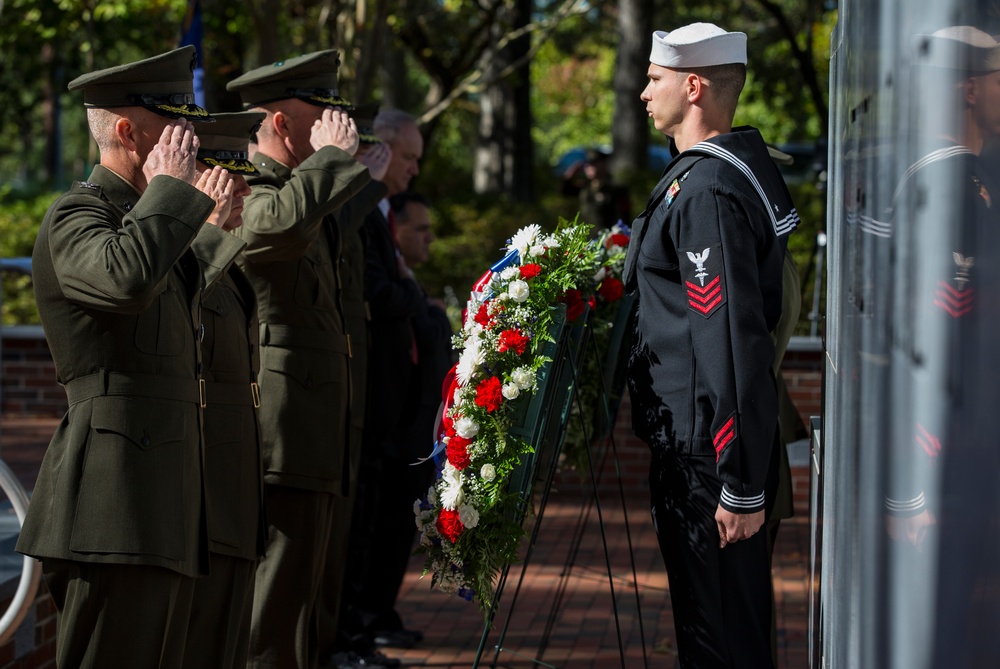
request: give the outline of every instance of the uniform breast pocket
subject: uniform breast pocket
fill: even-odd
[[[136,323],[135,338],[134,342],[137,349],[144,353],[156,355],[171,356],[181,355],[185,349],[185,339],[192,337],[189,325],[190,321],[189,313],[182,293],[170,284],[151,306],[137,316]]]
[[[639,260],[641,267],[661,273],[673,273],[679,277],[679,264],[677,252],[671,239],[666,224],[666,207],[662,202],[653,213],[647,224],[648,228],[640,247]]]
[[[330,303],[332,299],[330,292],[333,288],[333,269],[327,257],[322,254],[317,246],[323,241],[319,240],[313,244],[308,254],[299,260],[294,294],[296,304],[303,307],[312,308],[319,308],[324,304]]]
[[[240,371],[242,361],[248,354],[246,318],[235,294],[228,285],[221,284],[204,297],[202,314],[205,330],[205,337],[202,348],[206,368],[216,371]]]

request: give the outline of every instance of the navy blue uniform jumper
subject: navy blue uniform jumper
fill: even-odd
[[[625,276],[627,288],[639,292],[634,341],[629,360],[629,383],[634,431],[653,451],[650,475],[653,517],[669,575],[682,665],[702,667],[769,666],[770,577],[764,532],[721,549],[714,514],[718,506],[741,515],[771,508],[777,480],[778,403],[772,368],[774,349],[771,334],[781,314],[783,253],[798,217],[785,186],[757,129],[740,128],[708,139],[678,155],[667,168],[644,211],[634,223]]]

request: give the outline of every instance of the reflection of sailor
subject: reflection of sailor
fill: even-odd
[[[987,307],[995,282],[997,206],[993,198],[998,191],[979,157],[986,140],[1000,132],[1000,45],[984,32],[967,26],[945,29],[921,38],[923,59],[916,78],[927,88],[922,101],[941,100],[927,107],[925,116],[942,124],[928,132],[920,156],[905,173],[894,196],[892,230],[902,283],[893,295],[893,324],[898,333],[891,342],[892,422],[889,427],[890,462],[885,500],[888,532],[899,544],[898,580],[932,583],[935,618],[928,666],[997,666],[1000,659],[996,630],[1000,621],[1000,602],[988,584],[1000,577],[1000,538],[995,511],[1000,503],[996,481],[1000,471],[1000,452],[991,438],[998,398],[994,377],[981,371],[994,355],[997,312]],[[895,593],[896,601],[908,607],[912,593]],[[926,552],[923,558],[903,548],[909,543]]]
[[[746,36],[699,23],[670,32],[654,34],[648,85],[642,97],[657,129],[673,137],[680,154],[672,161],[651,197],[645,212],[635,221],[625,271],[626,286],[639,294],[629,382],[635,431],[653,450],[650,477],[653,519],[668,572],[680,660],[683,667],[771,667],[769,624],[771,619],[770,567],[765,533],[758,532],[774,499],[777,470],[777,399],[771,365],[775,355],[771,335],[781,313],[782,266],[786,237],[798,220],[784,184],[759,133],[753,128],[730,129],[738,97],[745,81]]]

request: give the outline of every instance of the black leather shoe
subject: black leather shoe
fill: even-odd
[[[388,630],[376,631],[373,636],[373,641],[375,645],[381,647],[411,648],[423,640],[423,634],[418,630],[398,629],[400,630]]]
[[[399,666],[398,660],[389,660],[397,663],[394,665],[387,665],[377,662],[374,657],[362,657],[355,653],[351,652],[339,652],[334,654],[329,663],[322,665],[324,669],[384,669],[389,666]]]
[[[400,667],[401,663],[399,659],[389,657],[378,651],[373,651],[373,652],[362,657],[364,661],[369,663],[371,663],[365,666],[378,666],[392,669]]]

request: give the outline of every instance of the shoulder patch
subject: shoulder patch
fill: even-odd
[[[681,274],[688,297],[688,308],[707,319],[726,303],[727,295],[721,246],[717,244],[699,249],[681,250]]]

